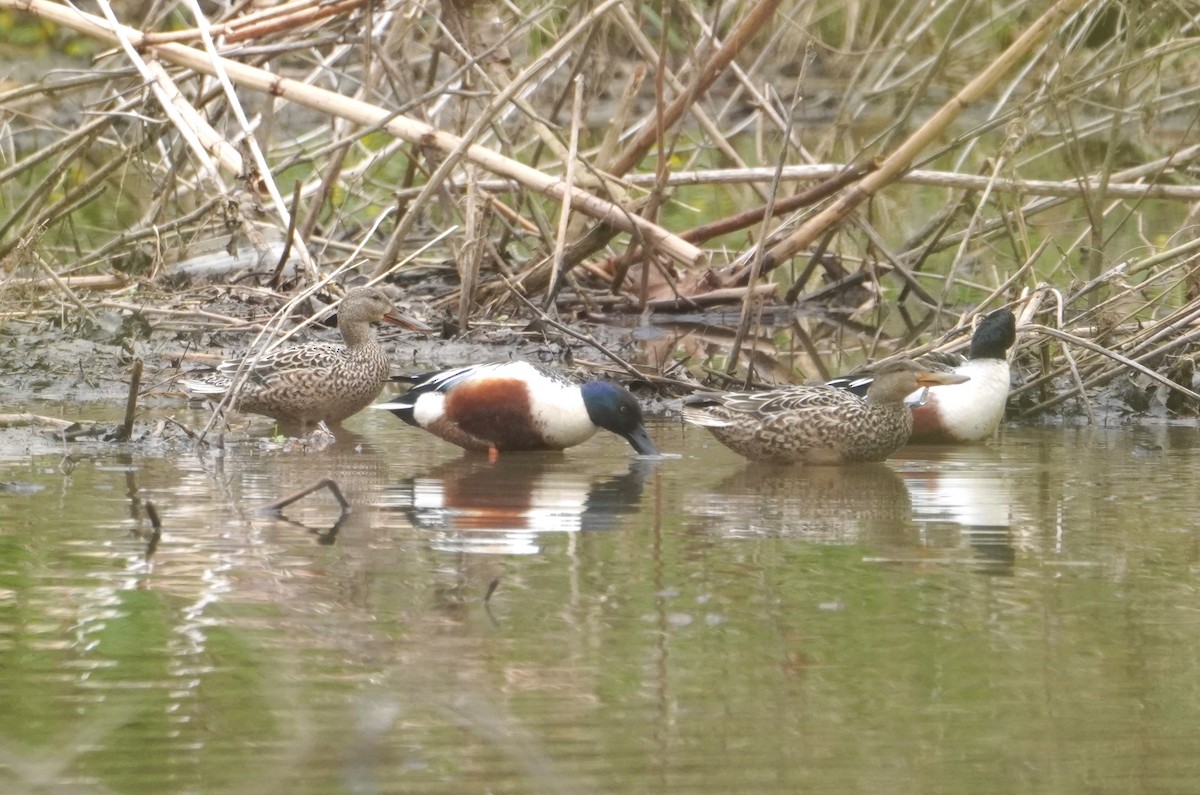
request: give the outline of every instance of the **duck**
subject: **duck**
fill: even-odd
[[[1006,352],[1016,342],[1016,325],[1013,311],[1002,307],[983,317],[975,329],[967,356],[936,352],[917,358],[918,362],[931,370],[948,371],[968,376],[969,382],[931,387],[922,395],[915,393],[908,397],[913,413],[913,430],[908,443],[974,443],[990,438],[997,430],[1004,416],[1011,383],[1011,371]],[[826,383],[865,394],[874,374],[868,370],[860,374],[834,379]]]
[[[374,404],[372,408],[390,411],[405,422],[467,450],[488,452],[493,457],[501,452],[569,449],[588,440],[601,428],[623,437],[639,455],[657,456],[658,452],[646,430],[642,410],[636,398],[627,389],[603,379],[577,384],[549,369],[524,361],[475,364],[406,377],[413,383],[407,392],[390,401]]]
[[[344,344],[314,342],[278,349],[254,358],[249,357],[227,360],[211,371],[191,373],[180,383],[191,395],[219,400],[229,392],[240,373],[247,373],[236,396],[236,409],[273,418],[284,436],[304,436],[324,425],[330,430],[374,401],[390,377],[390,363],[372,328],[373,323],[387,322],[420,332],[432,331],[429,326],[396,310],[386,293],[375,287],[361,287],[348,290],[338,308],[338,328]]]
[[[906,443],[913,428],[913,413],[904,398],[919,388],[968,382],[966,375],[928,370],[912,360],[898,360],[878,366],[864,397],[842,388],[823,384],[790,386],[762,392],[697,393],[685,399],[681,413],[686,422],[705,428],[721,443],[749,460],[783,464],[834,465],[883,461]]]

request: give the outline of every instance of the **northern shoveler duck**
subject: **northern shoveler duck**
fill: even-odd
[[[371,323],[388,322],[419,331],[430,331],[428,326],[395,310],[390,298],[378,288],[362,287],[348,291],[339,305],[338,326],[345,345],[316,342],[276,350],[249,361],[241,359],[225,361],[214,371],[191,375],[181,382],[184,388],[198,396],[217,397],[226,395],[239,371],[250,370],[237,396],[237,409],[275,418],[283,434],[298,435],[309,433],[321,423],[334,427],[372,402],[389,378],[389,362],[371,327]]]
[[[929,371],[909,360],[899,360],[879,366],[864,398],[845,389],[824,385],[791,386],[764,392],[699,394],[686,399],[683,411],[685,421],[707,428],[721,443],[748,459],[779,463],[836,464],[881,461],[905,444],[913,428],[913,414],[904,399],[913,391],[926,386],[967,382],[967,375]]]
[[[1009,392],[1011,375],[1006,351],[1015,343],[1015,317],[1009,309],[1003,308],[986,315],[975,329],[967,358],[957,354],[935,353],[920,357],[916,361],[931,370],[947,371],[969,376],[967,383],[931,387],[924,396],[910,395],[908,400],[913,407],[914,426],[909,443],[972,442],[984,440],[995,432],[1003,418]],[[848,376],[827,382],[864,395],[874,374],[869,370],[858,376]]]
[[[640,455],[658,455],[646,431],[639,402],[624,388],[601,379],[579,385],[541,367],[525,362],[506,362],[475,365],[418,375],[409,391],[395,399],[372,407],[389,410],[408,424],[429,431],[436,436],[468,450],[495,452],[563,449],[585,442],[601,427],[625,438]]]

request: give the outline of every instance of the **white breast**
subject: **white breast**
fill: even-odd
[[[961,384],[943,385],[928,387],[936,404],[942,426],[961,441],[980,441],[991,435],[997,428],[1003,418],[1010,386],[1010,369],[1006,360],[992,359],[978,359],[968,361],[954,370],[959,373],[969,376],[970,380]]]
[[[539,429],[547,443],[554,447],[570,447],[584,442],[596,433],[597,427],[591,422],[584,404],[582,394],[578,387],[565,385],[548,380],[533,390],[534,398],[532,408],[534,425]]]

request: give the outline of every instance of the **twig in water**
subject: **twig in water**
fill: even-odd
[[[489,584],[483,599],[485,604],[489,603],[492,596],[500,583],[500,577],[493,578]]]
[[[280,499],[275,502],[263,507],[260,511],[278,514],[287,506],[323,488],[328,489],[339,503],[343,516],[353,511],[351,505],[346,499],[335,481],[329,478],[324,478],[290,495]]]
[[[143,366],[143,361],[138,358],[134,360],[123,423],[117,437],[117,441],[127,441],[131,438],[133,426],[136,414],[137,402]]]
[[[156,550],[161,538],[162,528],[162,524],[156,507],[153,502],[147,501],[144,504],[147,515],[151,523],[152,531],[147,541],[145,556],[148,562]]]

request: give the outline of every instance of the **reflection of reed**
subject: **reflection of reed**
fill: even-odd
[[[911,520],[911,504],[904,483],[891,468],[882,464],[833,467],[795,467],[751,463],[725,479],[706,495],[699,495],[692,500],[692,511],[713,519],[711,526],[726,537],[734,537],[782,534],[824,543],[852,543],[867,541],[911,545],[917,540]]]
[[[361,441],[305,454],[262,454],[260,446],[202,458],[122,456],[84,459],[59,496],[31,509],[38,544],[15,545],[3,572],[19,571],[20,614],[31,619],[3,637],[18,646],[5,658],[19,663],[9,675],[57,753],[0,736],[0,780],[16,779],[17,790],[54,789],[64,764],[94,771],[123,770],[128,749],[158,743],[164,750],[143,760],[137,774],[168,782],[179,764],[220,783],[222,771],[237,770],[233,791],[265,789],[303,764],[355,791],[378,790],[431,769],[413,788],[444,786],[440,748],[424,740],[451,731],[456,758],[505,756],[523,777],[521,784],[537,792],[572,792],[542,733],[546,725],[585,725],[597,712],[590,658],[598,615],[586,589],[570,588],[587,570],[587,556],[561,556],[562,566],[530,566],[537,575],[554,570],[550,582],[500,592],[497,624],[508,621],[503,639],[486,620],[478,573],[492,578],[505,560],[462,555],[451,565],[400,518],[387,527],[372,502],[388,479],[388,460]],[[320,548],[306,531],[255,511],[258,507],[321,476],[338,481],[353,509],[335,548]],[[212,730],[256,732],[279,752],[247,772],[242,755],[212,757]],[[600,513],[635,509],[644,471],[607,478],[596,475],[593,490],[578,499],[609,506]],[[313,495],[286,509],[291,518],[315,530],[338,514],[329,496]],[[130,529],[152,529],[145,507],[150,498],[160,507],[165,533],[162,546],[147,565],[144,543],[124,538]],[[544,618],[565,610],[549,657],[522,654],[521,638],[545,630]],[[525,709],[529,693],[553,697],[554,713],[546,718]],[[559,455],[541,464],[552,475],[580,463]],[[252,716],[286,712],[287,720],[261,728]],[[460,580],[478,587],[454,591],[445,583]],[[57,565],[47,566],[44,555],[52,543]],[[346,693],[360,693],[362,702],[347,706]]]
[[[415,527],[432,532],[432,547],[445,551],[504,554],[532,554],[541,550],[536,539],[541,533],[604,530],[615,527],[620,517],[638,511],[644,482],[654,462],[634,460],[622,475],[596,478],[577,469],[568,459],[558,455],[509,455],[494,463],[478,456],[466,456],[443,464],[423,476],[409,479],[385,493],[382,506],[404,512]]]
[[[344,430],[333,443],[302,453],[296,450],[278,451],[264,443],[250,442],[217,454],[181,459],[163,473],[142,465],[135,475],[142,483],[129,485],[130,493],[164,494],[163,477],[179,478],[168,494],[155,499],[162,516],[164,540],[154,558],[154,588],[161,590],[173,588],[179,573],[189,592],[201,583],[208,595],[200,598],[216,600],[214,595],[236,587],[240,598],[268,602],[278,598],[280,571],[296,577],[309,570],[311,559],[300,549],[330,543],[356,550],[367,548],[379,537],[372,523],[371,498],[389,481],[388,459],[364,438]],[[325,478],[335,482],[351,507],[344,513],[336,500],[322,490],[288,505],[278,516],[261,512],[262,507]],[[209,572],[204,578],[193,577],[196,570]],[[139,521],[139,530],[146,531],[146,521]]]

